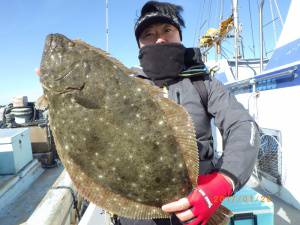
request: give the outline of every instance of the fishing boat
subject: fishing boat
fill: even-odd
[[[259,1],[260,26],[260,58],[244,58],[239,45],[241,38],[238,10],[238,0],[232,0],[232,14],[222,20],[217,28],[209,28],[199,39],[198,47],[202,49],[203,58],[211,73],[227,87],[245,107],[254,118],[262,130],[260,135],[261,141],[260,150],[254,172],[246,186],[253,188],[259,193],[270,197],[274,204],[274,224],[300,224],[299,210],[300,206],[300,193],[297,189],[297,146],[299,145],[297,137],[297,128],[300,123],[298,115],[300,109],[296,107],[300,93],[300,31],[297,27],[297,22],[300,17],[298,11],[300,7],[300,0],[291,0],[287,16],[279,39],[270,57],[264,57],[263,34],[263,12],[264,0]],[[84,216],[81,225],[93,224],[89,222],[102,219],[107,222],[107,219],[94,204],[90,204]],[[222,43],[229,38],[234,39],[233,47],[235,54],[233,58],[222,58]],[[216,157],[222,155],[222,138],[216,127],[214,133]],[[211,50],[215,50],[215,60],[208,60]],[[279,14],[278,18],[282,20],[276,0],[274,0]],[[272,12],[272,22],[277,21]],[[245,220],[246,225],[249,221]]]
[[[233,1],[233,13],[221,21],[219,27],[206,30],[200,38],[199,42],[206,64],[214,76],[225,84],[256,120],[261,129],[261,145],[257,163],[254,173],[248,184],[265,195],[270,195],[275,207],[275,225],[300,224],[299,210],[300,206],[300,193],[297,189],[297,151],[298,141],[296,127],[300,125],[299,116],[300,110],[297,106],[297,100],[300,93],[300,32],[296,24],[299,18],[300,0],[291,0],[289,10],[280,37],[270,58],[263,57],[251,59],[242,57],[239,45],[240,39],[238,16],[238,1]],[[84,200],[77,192],[68,175],[58,160],[40,157],[35,153],[35,158],[29,159],[21,169],[13,175],[0,175],[0,225],[12,225],[16,224],[31,225],[41,224],[46,225],[68,225],[72,224],[87,225],[99,224],[106,225],[111,224],[111,219],[109,214],[95,205]],[[221,58],[223,42],[229,38],[234,39],[234,48],[236,55],[232,58]],[[16,116],[21,118],[17,123],[25,125],[21,128],[27,130],[30,118],[27,106],[21,113],[19,109],[12,111]],[[46,121],[35,119],[35,129],[43,133],[42,137],[47,139],[46,143],[52,143],[47,126],[42,129],[41,125]],[[216,128],[215,135],[216,156],[221,155],[222,147],[222,140]],[[216,60],[208,60],[210,52],[216,49],[217,54]],[[261,11],[264,1],[260,1]],[[0,127],[5,123],[0,119]],[[1,107],[0,113],[5,113]],[[263,26],[261,20],[261,32]],[[260,36],[262,42],[264,37]],[[43,152],[49,154],[54,153]]]
[[[269,58],[265,58],[264,50],[263,31],[263,9],[264,1],[262,0],[260,4],[260,59],[245,59],[239,55],[239,46],[237,46],[239,36],[237,20],[237,0],[233,8],[234,15],[229,24],[230,28],[226,28],[226,31],[235,30],[235,55],[233,59],[226,59],[207,61],[207,64],[211,69],[213,76],[222,81],[250,113],[255,119],[261,129],[261,144],[257,163],[253,177],[258,181],[258,185],[265,191],[278,197],[282,200],[300,210],[300,193],[297,183],[297,162],[299,155],[297,149],[300,143],[297,130],[300,124],[299,114],[300,110],[297,106],[300,94],[300,31],[297,25],[300,18],[299,13],[300,5],[300,1],[296,0],[291,0],[289,8],[281,34],[277,42],[272,54]],[[204,40],[207,35],[201,38],[201,46],[206,57],[212,47],[220,48],[221,42],[226,35],[222,34],[221,28],[225,26],[221,24],[220,29],[216,31],[210,37],[210,41]],[[220,136],[217,135],[217,142],[221,143]]]
[[[15,96],[11,103],[0,107],[0,224],[5,225],[28,224],[68,224],[63,221],[71,221],[72,216],[73,202],[76,192],[70,192],[73,187],[72,183],[58,159],[56,154],[56,150],[48,123],[47,110],[42,108],[37,107],[36,102],[28,102],[27,96]],[[44,216],[46,220],[40,219]],[[60,207],[62,203],[65,207]],[[37,217],[33,216],[37,213]]]

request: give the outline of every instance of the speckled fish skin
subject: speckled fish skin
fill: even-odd
[[[41,82],[46,96],[49,102],[50,123],[59,155],[79,192],[88,199],[104,209],[121,216],[144,219],[169,217],[160,208],[163,204],[168,203],[188,195],[196,183],[198,172],[198,154],[194,131],[191,119],[183,108],[170,100],[163,97],[160,89],[154,87],[139,79],[128,76],[131,72],[124,66],[101,50],[93,47],[81,41],[73,41],[60,34],[52,34],[47,36],[41,64]]]

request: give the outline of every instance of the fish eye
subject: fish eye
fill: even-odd
[[[51,44],[51,48],[54,49],[58,46],[57,45],[56,41],[52,41]]]
[[[68,47],[74,47],[75,45],[75,43],[73,42],[68,42]]]

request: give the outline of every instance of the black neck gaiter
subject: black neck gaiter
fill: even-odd
[[[169,83],[169,81],[175,80],[179,78],[178,74],[183,71],[185,67],[184,64],[185,47],[181,44],[175,43],[168,43],[166,44],[160,44],[148,45],[140,49],[139,56],[140,64],[142,67],[145,74],[158,86],[162,86]]]
[[[185,48],[182,44],[178,43],[164,43],[160,44],[148,45],[140,49],[139,56],[140,64],[142,67],[144,72],[157,86],[161,87],[164,85],[168,85],[182,78],[179,75],[179,74],[190,67],[197,65],[204,65],[201,58],[201,53],[199,48]]]

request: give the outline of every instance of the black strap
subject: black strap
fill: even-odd
[[[204,80],[205,78],[201,76],[197,77],[192,77],[190,78],[195,87],[199,94],[201,102],[207,113],[208,113],[208,92],[206,87],[204,83]]]
[[[253,221],[253,225],[257,225],[257,216],[255,214],[251,213],[242,213],[238,214],[235,214],[232,218],[231,216],[231,220],[230,225],[234,225],[235,223],[235,221],[242,220],[247,220],[251,219]]]
[[[79,214],[78,203],[78,199],[74,191],[71,187],[67,186],[63,186],[63,185],[61,186],[55,186],[50,188],[53,189],[66,189],[70,191],[72,198],[73,202],[72,200],[73,208],[74,208],[77,215],[78,220],[80,221],[81,217],[80,212]]]
[[[121,225],[120,219],[117,215],[113,214],[111,217],[111,221],[113,225]]]

